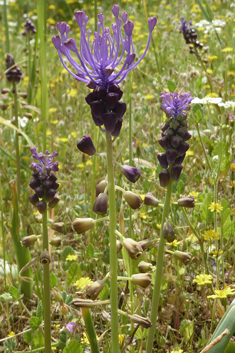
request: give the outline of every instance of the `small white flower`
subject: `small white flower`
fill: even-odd
[[[191,103],[196,104],[216,104],[220,105],[221,101],[222,103],[222,98],[218,97],[205,97],[201,99],[197,97],[195,97]]]
[[[222,102],[218,104],[220,106],[225,108],[226,109],[234,109],[235,107],[235,102],[233,101],[225,101],[227,102]]]

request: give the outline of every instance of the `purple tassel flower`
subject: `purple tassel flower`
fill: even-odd
[[[165,149],[166,153],[158,153],[157,157],[162,168],[166,169],[168,170],[159,172],[159,177],[161,186],[166,187],[168,184],[170,175],[173,180],[177,181],[180,177],[181,172],[184,167],[180,164],[184,161],[185,154],[189,147],[189,146],[185,141],[189,140],[191,136],[187,129],[187,113],[190,109],[190,104],[193,99],[190,93],[179,94],[178,92],[173,93],[169,92],[169,93],[162,92],[161,97],[162,101],[161,108],[166,114],[168,118],[162,128],[161,138],[159,139],[159,143],[163,149]]]
[[[34,162],[29,166],[33,171],[32,177],[30,181],[29,186],[34,190],[35,194],[29,197],[30,202],[37,207],[40,213],[46,212],[47,206],[46,202],[49,202],[49,207],[52,208],[57,204],[59,200],[56,194],[56,190],[58,189],[59,185],[56,181],[57,180],[56,176],[51,172],[58,171],[58,162],[54,162],[51,160],[59,154],[54,151],[51,155],[47,150],[44,155],[43,153],[37,153],[36,147],[30,148],[30,150],[34,159],[39,162]]]
[[[115,22],[112,26],[112,35],[110,28],[104,26],[104,18],[102,12],[98,16],[97,31],[92,39],[91,30],[87,29],[88,16],[82,11],[76,11],[74,14],[81,33],[80,43],[78,48],[74,39],[68,37],[71,28],[64,22],[57,23],[57,28],[60,32],[60,36],[53,36],[52,41],[64,67],[75,79],[86,83],[88,87],[94,89],[86,98],[86,102],[90,105],[93,121],[102,131],[107,132],[115,139],[119,135],[122,126],[123,116],[126,110],[126,104],[120,101],[123,93],[119,87],[118,84],[125,79],[129,72],[137,66],[146,54],[149,47],[153,30],[157,22],[156,16],[148,19],[149,29],[149,38],[144,52],[139,59],[135,62],[136,55],[132,38],[134,23],[127,19],[128,15],[124,12],[119,19],[119,6],[114,4],[112,11],[115,18]],[[71,65],[71,69],[66,65],[67,60]],[[123,63],[119,71],[114,70]],[[77,60],[73,59],[77,56]]]

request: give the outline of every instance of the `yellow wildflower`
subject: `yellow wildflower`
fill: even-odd
[[[122,346],[124,339],[125,335],[123,334],[119,334],[118,338],[119,336],[119,345]]]
[[[231,170],[232,172],[235,171],[235,163],[232,163],[231,166]]]
[[[196,201],[199,194],[199,192],[197,192],[193,190],[193,191],[189,193],[189,196],[193,196],[195,201]]]
[[[85,332],[83,332],[83,337],[81,339],[81,343],[84,344],[90,344],[90,343],[87,336]]]
[[[152,100],[154,97],[155,96],[151,94],[147,94],[145,97],[146,100]]]
[[[234,293],[235,289],[231,289],[230,287],[225,284],[225,285],[224,289],[218,290],[213,290],[215,294],[213,295],[207,296],[207,298],[218,299],[227,298],[227,296],[235,294]]]
[[[217,93],[213,92],[211,92],[207,94],[206,97],[210,97],[215,98],[219,97]]]
[[[225,47],[227,48],[222,49],[222,52],[229,52],[233,51],[233,48],[229,47]]]
[[[210,275],[204,274],[201,274],[197,275],[195,279],[192,281],[198,284],[200,286],[202,286],[206,284],[211,284],[212,282],[212,276]]]
[[[15,335],[16,334],[12,331],[6,336],[11,337]]]
[[[80,279],[75,282],[75,284],[79,290],[84,290],[86,286],[87,286],[93,283],[93,281],[88,277],[81,277]]]
[[[194,154],[194,152],[190,150],[189,150],[187,151],[186,152],[186,156],[193,156]]]
[[[202,234],[202,235],[205,240],[214,239],[219,240],[219,233],[218,233],[213,230],[208,230],[206,231],[204,232],[206,233]]]
[[[208,68],[207,70],[206,70],[208,74],[213,74],[213,70]]]
[[[76,261],[77,259],[77,255],[75,254],[70,254],[66,257],[66,261]]]
[[[234,180],[232,181],[231,182],[231,187],[233,187],[234,189],[235,185],[235,180]]]
[[[167,242],[166,244],[172,246],[177,247],[180,243],[181,242],[176,239],[171,242]]]
[[[70,97],[74,98],[77,93],[78,90],[73,88],[70,90],[68,88],[67,92]]]
[[[161,224],[157,224],[157,228],[160,229],[161,229]]]
[[[218,58],[216,55],[211,55],[213,56],[208,56],[208,59],[211,61],[209,62],[214,62],[212,61]]]
[[[221,255],[223,252],[223,250],[218,250],[220,251],[211,251],[212,254],[214,258],[220,257],[218,256]]]
[[[70,140],[66,137],[57,137],[56,140],[58,142],[64,142],[64,143],[69,141]]]
[[[183,350],[180,349],[178,350],[173,349],[170,353],[183,353]]]
[[[208,209],[212,212],[216,211],[218,214],[222,209],[223,211],[223,207],[218,203],[215,203],[213,202],[209,205]]]

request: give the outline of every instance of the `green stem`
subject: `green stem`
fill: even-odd
[[[89,340],[91,348],[91,352],[94,353],[99,353],[99,348],[96,336],[96,334],[90,311],[90,309],[86,308],[82,308],[82,314],[85,324]]]
[[[119,353],[118,323],[118,316],[117,312],[118,308],[118,299],[117,276],[117,262],[116,239],[115,233],[116,227],[116,208],[115,187],[114,174],[113,161],[112,142],[110,138],[108,133],[106,133],[106,138],[107,160],[108,182],[109,206],[109,216],[110,222],[109,227],[110,249],[110,271],[111,293],[111,331],[112,353]]]
[[[43,264],[43,295],[44,317],[44,327],[45,347],[45,353],[51,353],[51,331],[50,298],[50,268],[49,261],[47,264]],[[48,250],[49,246],[48,241],[47,217],[47,212],[46,211],[43,215],[43,250],[49,251]]]
[[[46,149],[46,127],[48,115],[48,100],[47,77],[47,71],[46,48],[46,36],[47,30],[46,26],[47,0],[39,0],[37,9],[38,11],[38,28],[40,44],[40,67],[41,89],[41,117],[43,132],[43,151],[47,150]]]
[[[6,48],[6,53],[10,53],[10,49],[9,32],[8,27],[7,10],[7,5],[6,0],[4,0],[3,8],[4,18],[5,32]]]
[[[193,226],[191,222],[186,213],[184,208],[182,208],[182,211],[183,213],[187,223],[192,231],[198,239],[201,251],[203,258],[206,274],[209,274],[209,270],[208,267],[204,250],[203,246],[203,242],[201,238],[194,227]]]
[[[156,322],[158,310],[160,295],[162,276],[163,264],[164,250],[165,238],[164,240],[163,228],[166,218],[168,217],[170,206],[172,187],[173,182],[171,177],[168,186],[166,196],[164,204],[160,234],[160,239],[158,248],[157,263],[155,275],[155,281],[153,294],[152,301],[152,307],[150,321],[151,319],[152,326],[149,328],[147,342],[146,353],[152,353],[154,337],[156,326]]]
[[[17,179],[16,183],[17,185],[18,203],[18,208],[20,204],[20,187],[21,183],[20,166],[20,162],[19,143],[19,136],[17,131],[15,134],[15,145],[16,157],[17,175]],[[14,82],[13,81],[14,100],[14,111],[15,119],[14,123],[17,129],[18,127],[19,129],[18,122],[18,105],[17,92],[16,83]]]
[[[204,145],[204,144],[201,137],[199,126],[197,122],[196,123],[196,127],[198,134],[199,139],[202,147],[203,151],[206,161],[206,163],[211,173],[212,169],[207,155]]]
[[[3,203],[2,194],[2,190],[1,175],[0,178],[0,192],[1,216],[1,226],[2,242],[3,256],[3,260],[4,278],[4,286],[5,292],[7,287],[6,274],[6,249],[5,242],[6,244],[5,238],[4,221],[3,214],[4,216],[3,209]]]

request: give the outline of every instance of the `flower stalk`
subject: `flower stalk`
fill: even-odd
[[[94,326],[89,308],[82,307],[81,310],[82,310],[82,314],[85,324],[89,340],[91,348],[91,352],[94,353],[99,353],[99,348],[96,336],[96,332],[95,331]]]
[[[114,172],[113,163],[113,154],[112,141],[108,133],[106,133],[107,164],[108,180],[109,209],[109,229],[110,251],[110,272],[111,294],[111,329],[112,353],[119,353],[118,323],[118,312],[117,314],[118,306],[118,300],[117,277],[117,259],[116,238],[115,234],[116,228],[116,213],[115,190]]]

